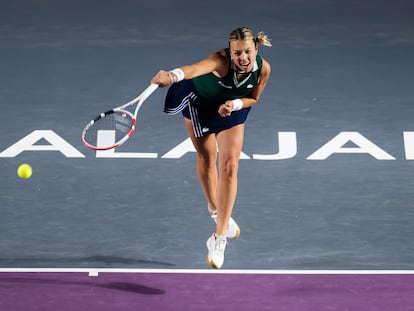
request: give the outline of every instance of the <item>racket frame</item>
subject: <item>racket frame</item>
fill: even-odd
[[[136,127],[136,120],[138,112],[145,100],[158,88],[158,84],[150,84],[140,95],[126,103],[120,106],[99,114],[99,115],[87,123],[87,124],[82,131],[81,137],[82,139],[82,143],[89,149],[102,151],[116,148],[120,146],[128,140],[132,136],[135,131]],[[132,125],[130,129],[126,135],[112,145],[108,146],[99,146],[93,145],[86,141],[85,138],[86,133],[94,124],[94,123],[108,115],[119,112],[128,115],[132,120]],[[133,114],[125,108],[136,104],[136,106]]]

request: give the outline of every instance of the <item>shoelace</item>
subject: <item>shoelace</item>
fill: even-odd
[[[219,253],[224,253],[225,249],[225,248],[228,243],[225,239],[217,239],[215,236],[215,244],[214,246],[216,251],[221,252]]]

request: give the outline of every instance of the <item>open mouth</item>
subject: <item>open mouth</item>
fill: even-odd
[[[243,72],[247,72],[249,68],[250,64],[251,63],[247,63],[245,64],[239,64],[239,66],[237,66],[237,71],[242,73]]]

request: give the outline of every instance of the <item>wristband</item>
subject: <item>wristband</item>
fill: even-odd
[[[232,112],[233,111],[237,111],[242,109],[243,107],[243,103],[241,99],[234,99],[236,100],[232,100],[233,104]]]
[[[185,76],[184,72],[179,68],[177,68],[172,70],[168,73],[170,73],[172,74],[174,79],[173,78],[173,82],[179,82],[183,80],[184,80]]]

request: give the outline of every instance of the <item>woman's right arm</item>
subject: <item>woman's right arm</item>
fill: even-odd
[[[182,66],[174,70],[180,69],[183,73],[183,78],[186,79],[192,79],[192,78],[216,71],[220,76],[223,71],[227,69],[227,65],[226,63],[227,59],[223,51],[218,51],[199,61],[193,64],[189,65]],[[159,86],[164,87],[176,82],[175,80],[174,73],[169,71],[161,70],[152,78],[151,83],[159,84]]]

